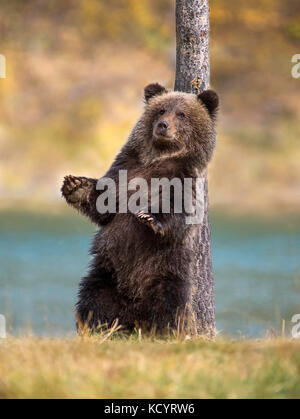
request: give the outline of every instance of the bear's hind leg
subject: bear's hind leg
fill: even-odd
[[[149,281],[146,281],[150,284],[146,288],[139,308],[140,318],[148,323],[148,327],[151,329],[153,328],[161,333],[169,329],[178,329],[178,322],[186,324],[189,322],[190,312],[190,308],[191,288],[189,284],[173,274],[169,274],[169,275],[154,277]]]
[[[103,268],[92,269],[89,275],[83,278],[80,284],[78,296],[79,297],[76,308],[77,329],[87,328],[94,332],[103,327],[110,327],[119,316],[121,307],[117,292],[115,274]]]

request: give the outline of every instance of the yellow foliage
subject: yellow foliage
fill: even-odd
[[[143,86],[152,81],[158,81],[172,88],[175,69],[175,30],[174,0],[55,0],[43,3],[43,7],[35,0],[3,2],[0,12],[2,27],[2,53],[7,59],[7,79],[0,79],[0,189],[6,194],[14,193],[15,186],[31,184],[45,191],[54,178],[66,170],[84,173],[86,167],[90,175],[99,175],[110,163],[119,147],[125,140],[142,109],[141,101]],[[219,130],[225,137],[234,139],[233,153],[240,156],[239,143],[244,148],[251,149],[260,161],[262,152],[267,157],[261,159],[261,166],[276,153],[289,161],[294,178],[300,178],[296,163],[299,131],[296,127],[300,112],[297,92],[299,81],[291,77],[291,56],[297,52],[296,45],[299,38],[299,14],[293,0],[288,0],[283,4],[278,0],[242,0],[238,2],[231,0],[219,0],[211,3],[211,83],[221,96],[221,114]],[[252,189],[256,189],[255,169],[246,158],[245,165],[252,176]],[[220,163],[228,157],[221,146]],[[224,196],[217,182],[215,188],[219,197]],[[274,168],[271,164],[270,177],[276,176]],[[43,170],[43,183],[38,179]],[[217,170],[213,169],[212,177],[217,176]],[[282,175],[282,190],[286,183]]]

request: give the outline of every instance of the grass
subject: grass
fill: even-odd
[[[10,337],[0,343],[0,398],[300,398],[300,341],[281,338],[272,339],[235,341],[222,339],[213,342],[201,339],[178,340],[174,339],[164,340],[134,336],[125,339],[119,336],[101,334],[95,337],[86,337],[64,338]]]

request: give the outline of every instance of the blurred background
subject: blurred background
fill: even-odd
[[[79,280],[87,268],[89,244],[95,227],[66,206],[60,196],[60,185],[65,174],[100,177],[109,166],[143,109],[142,96],[143,88],[148,82],[157,81],[172,89],[174,83],[175,61],[175,0],[54,0],[47,2],[40,0],[0,0],[0,53],[6,57],[6,79],[0,79],[0,312],[5,313],[10,333],[21,333],[30,328],[37,334],[65,334],[74,332],[74,305]],[[283,318],[288,330],[292,314],[300,312],[300,172],[299,121],[300,109],[299,90],[300,80],[292,77],[292,56],[300,52],[300,3],[296,0],[240,0],[213,0],[211,4],[211,85],[220,95],[221,107],[218,125],[218,148],[209,170],[213,254],[216,294],[217,327],[223,334],[258,336],[273,328],[275,332],[281,329]]]

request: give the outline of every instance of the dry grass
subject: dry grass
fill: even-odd
[[[281,338],[260,340],[244,341],[218,340],[212,343],[203,339],[176,340],[172,339],[162,340],[137,335],[123,338],[116,332],[92,337],[82,337],[59,339],[29,337],[17,338],[10,337],[0,343],[0,398],[232,398],[298,398],[300,394],[300,342]]]

